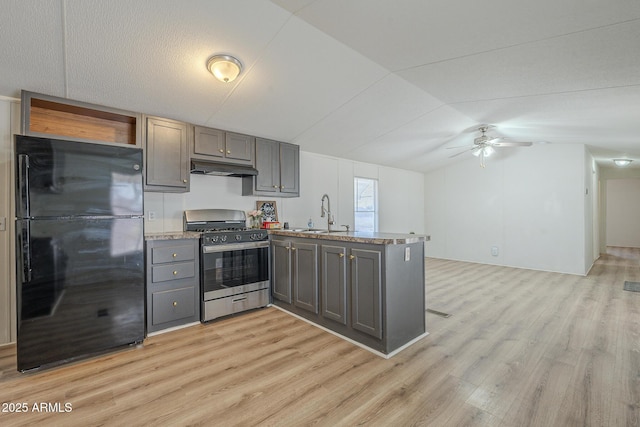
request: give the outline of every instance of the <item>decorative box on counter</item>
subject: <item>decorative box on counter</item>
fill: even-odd
[[[265,229],[278,229],[282,228],[280,222],[276,221],[272,222],[268,221],[263,221],[262,224],[262,228]]]

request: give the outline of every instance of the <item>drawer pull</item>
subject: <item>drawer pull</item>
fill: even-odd
[[[174,270],[173,273],[174,276],[178,274],[178,271]]]
[[[175,258],[177,257],[177,253],[173,253],[172,255],[174,259]]]
[[[232,303],[235,303],[245,301],[247,300],[247,297],[245,296],[243,297],[242,297],[235,299],[232,300]]]
[[[355,256],[353,255],[349,255],[349,259],[351,260],[355,259]]]
[[[178,305],[177,301],[175,301],[172,303],[173,307],[176,307]]]

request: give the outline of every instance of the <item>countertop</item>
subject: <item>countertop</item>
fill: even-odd
[[[365,232],[349,231],[351,232],[341,231],[337,231],[316,233],[307,231],[296,231],[280,229],[271,229],[268,233],[276,236],[310,238],[314,239],[331,240],[362,243],[391,245],[398,244],[408,244],[429,241],[431,236],[426,235],[391,233]]]
[[[144,235],[145,240],[168,240],[191,239],[199,239],[202,233],[198,232],[188,231],[174,231],[172,232],[168,232],[148,233]]]

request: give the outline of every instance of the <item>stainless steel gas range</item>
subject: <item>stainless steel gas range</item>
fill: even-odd
[[[247,229],[245,212],[237,210],[203,209],[184,211],[184,230],[202,232],[200,250],[200,270],[202,303],[201,310],[201,321],[205,322],[228,315],[268,305],[270,296],[269,267],[269,244],[267,231],[260,229]]]

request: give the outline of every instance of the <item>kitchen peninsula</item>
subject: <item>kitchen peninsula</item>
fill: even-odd
[[[293,229],[289,230],[271,230],[272,280],[273,304],[278,307],[367,348],[384,357],[390,357],[417,340],[427,335],[425,321],[426,298],[425,291],[424,242],[429,240],[428,236],[402,234]]]

